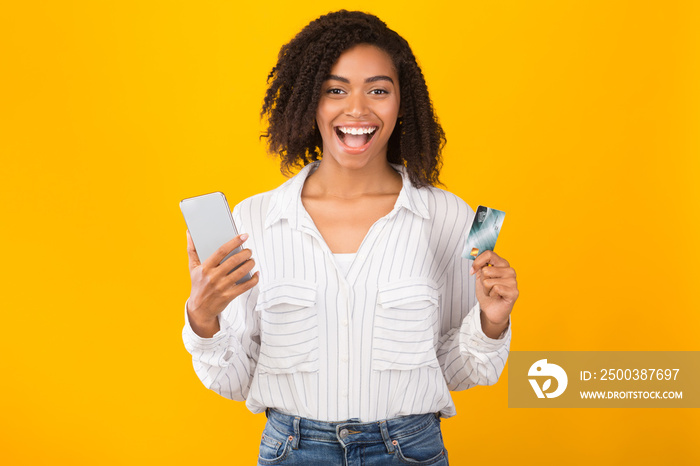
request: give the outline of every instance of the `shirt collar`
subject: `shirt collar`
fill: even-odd
[[[304,221],[305,210],[301,201],[301,192],[306,179],[318,166],[321,161],[316,161],[307,165],[296,175],[284,183],[273,192],[270,202],[265,222],[265,228],[269,227],[282,219],[287,219],[291,227],[296,228]],[[427,189],[419,189],[414,187],[410,181],[406,168],[402,165],[392,164],[393,168],[402,175],[403,185],[391,214],[403,207],[416,215],[425,219],[430,218],[427,202]]]

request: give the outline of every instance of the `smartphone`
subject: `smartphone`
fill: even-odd
[[[180,202],[180,208],[182,212],[200,261],[203,262],[213,254],[218,248],[238,235],[228,203],[224,194],[220,192],[207,194],[185,199]],[[237,247],[220,262],[224,262],[231,256],[241,251],[241,247]],[[249,272],[235,284],[243,283],[252,278]],[[241,264],[229,271],[229,274],[238,268]]]

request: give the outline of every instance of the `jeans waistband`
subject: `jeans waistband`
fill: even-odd
[[[268,425],[287,437],[292,443],[294,449],[298,448],[299,439],[311,439],[324,442],[339,442],[344,446],[357,443],[385,443],[389,452],[395,450],[392,441],[418,432],[439,422],[439,415],[434,413],[404,416],[390,419],[371,422],[361,422],[357,419],[335,422],[319,421],[285,414],[273,409],[267,409]]]

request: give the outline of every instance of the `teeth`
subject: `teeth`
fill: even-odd
[[[369,134],[373,133],[376,129],[376,127],[339,127],[338,129],[345,134],[357,135],[364,134]]]

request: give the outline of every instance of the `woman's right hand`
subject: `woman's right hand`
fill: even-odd
[[[205,261],[201,263],[188,230],[187,235],[189,266],[191,281],[191,292],[186,306],[190,325],[195,333],[201,337],[210,339],[219,329],[218,315],[222,312],[231,301],[256,285],[259,279],[259,272],[255,273],[249,281],[236,285],[238,281],[251,271],[256,263],[251,259],[252,251],[244,248],[221,264],[221,260],[237,247],[241,246],[248,238],[248,234],[241,234],[223,245]],[[240,264],[244,264],[233,272],[228,273]]]

